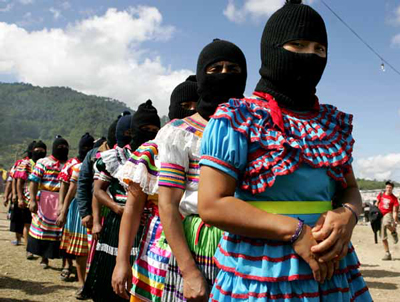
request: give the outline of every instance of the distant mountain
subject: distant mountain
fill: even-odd
[[[116,119],[119,114],[125,110],[134,111],[121,102],[109,98],[86,95],[66,87],[53,87],[45,88],[19,83],[9,84],[0,82],[0,166],[8,167],[14,162],[16,158],[20,158],[27,145],[33,140],[41,139],[47,144],[48,154],[50,154],[52,142],[56,135],[61,135],[68,140],[71,147],[70,156],[76,156],[78,141],[83,134],[88,132],[96,138],[107,135],[108,126]]]

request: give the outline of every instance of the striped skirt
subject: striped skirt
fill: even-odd
[[[191,215],[184,219],[183,223],[186,239],[198,269],[202,272],[205,279],[211,289],[219,270],[214,262],[213,258],[222,234],[222,231],[214,227],[206,225],[197,215]],[[172,254],[169,263],[162,299],[163,302],[167,302],[186,301],[183,295],[183,279],[178,267],[176,259]]]
[[[169,260],[171,255],[171,251],[168,244],[167,244],[156,206],[149,220],[148,221],[145,230],[143,238],[141,242],[138,255],[132,268],[132,273],[133,273],[131,294],[144,301],[160,302],[164,287],[165,277],[167,273]]]
[[[110,211],[105,218],[99,241],[97,242],[96,249],[84,287],[84,294],[88,296],[97,302],[120,302],[118,301],[125,302],[126,300],[115,294],[112,287],[111,282],[113,272],[116,262],[116,258],[118,250],[118,241],[121,216],[111,211]],[[136,237],[131,253],[131,265],[137,253],[144,226],[141,226]]]
[[[290,243],[286,242],[249,238],[232,234],[225,232],[215,255],[215,260],[220,270],[210,296],[210,301],[215,302],[241,301],[260,302],[272,301],[287,302],[317,302],[321,301],[344,302],[357,301],[368,302],[372,301],[367,287],[358,269],[360,264],[353,247],[350,243],[348,255],[340,261],[340,266],[334,273],[333,277],[321,284],[314,280],[312,272],[308,264],[296,254]],[[311,226],[315,224],[320,214],[289,215],[302,218]]]
[[[67,219],[63,232],[60,248],[69,254],[77,256],[87,256],[89,252],[87,229],[82,225],[78,210],[78,204],[75,198],[71,203],[69,209]]]

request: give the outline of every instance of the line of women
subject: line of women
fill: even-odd
[[[358,268],[360,264],[350,240],[361,210],[361,199],[351,165],[354,140],[352,136],[352,117],[331,105],[320,104],[315,92],[327,62],[328,37],[323,19],[315,10],[297,0],[288,0],[286,4],[271,16],[266,25],[261,40],[261,77],[251,98],[244,97],[247,75],[247,64],[243,53],[234,43],[217,39],[205,46],[198,57],[196,74],[177,86],[171,95],[169,111],[170,122],[160,129],[160,119],[150,100],[141,104],[135,114],[125,114],[110,126],[108,148],[94,149],[83,159],[70,160],[61,173],[62,182],[58,215],[53,218],[36,209],[37,182],[41,184],[41,194],[60,190],[52,181],[56,170],[62,168],[48,158],[37,163],[31,175],[31,209],[34,213],[32,225],[45,233],[28,242],[28,251],[49,259],[56,248],[53,238],[61,238],[60,226],[65,224],[61,249],[76,256],[82,289],[77,298],[90,298],[97,302],[132,301],[373,301]],[[82,225],[90,229],[93,237],[90,252],[83,235],[86,229]],[[47,193],[46,203],[51,204],[53,194]],[[86,279],[83,262],[90,265]]]

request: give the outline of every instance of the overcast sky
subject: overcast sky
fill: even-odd
[[[259,47],[261,33],[268,17],[283,4],[284,0],[204,0],[200,1],[174,0],[149,0],[145,1],[107,0],[52,1],[48,0],[0,0],[0,82],[25,82],[41,86],[68,86],[81,92],[114,98],[124,102],[134,109],[140,103],[150,98],[154,101],[161,114],[166,114],[171,90],[195,70],[198,55],[202,48],[214,38],[222,38],[236,43],[244,52],[248,61],[248,80],[246,94],[250,96],[259,78],[258,71],[260,66]],[[354,114],[355,159],[354,166],[359,177],[383,179],[392,178],[400,181],[400,76],[386,66],[386,71],[382,71],[380,60],[368,49],[318,0],[307,0],[323,16],[327,24],[329,39],[329,55],[327,68],[318,88],[318,95],[321,103],[330,103],[347,112]],[[371,1],[359,0],[324,0],[387,60],[400,70],[400,0]]]

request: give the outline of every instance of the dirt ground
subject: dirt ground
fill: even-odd
[[[20,246],[14,247],[9,243],[13,239],[13,234],[9,232],[9,222],[6,218],[6,209],[1,204],[0,212],[0,302],[32,302],[36,301],[45,302],[62,302],[77,301],[74,297],[74,293],[78,288],[78,282],[62,282],[59,278],[61,264],[61,260],[54,260],[50,261],[51,269],[43,270],[39,264],[39,259],[29,261],[25,259],[25,246]],[[380,260],[383,255],[383,249],[381,244],[374,244],[373,235],[370,226],[361,224],[356,227],[353,238],[353,243],[355,247],[362,265],[361,270],[369,287],[375,302],[400,302],[400,244],[394,245],[390,244],[394,261],[384,261]]]

